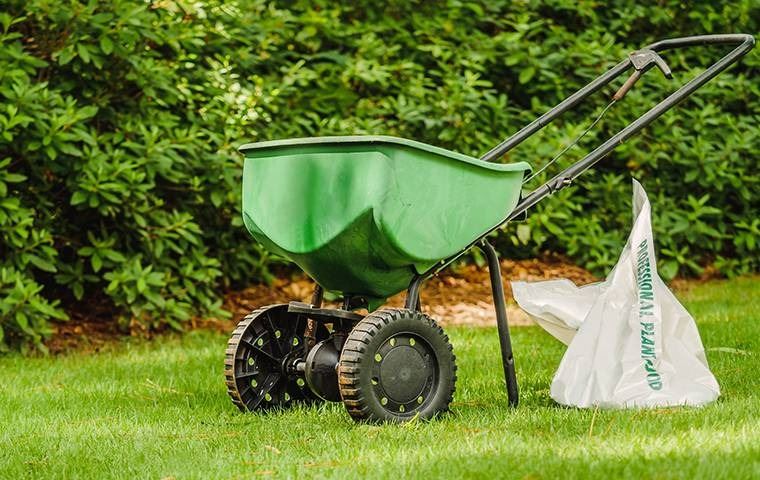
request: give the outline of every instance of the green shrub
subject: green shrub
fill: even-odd
[[[179,327],[192,315],[219,314],[221,289],[268,278],[272,262],[279,261],[249,239],[240,222],[240,157],[234,149],[245,141],[332,134],[388,134],[412,138],[477,156],[624,57],[627,52],[657,39],[690,34],[757,31],[760,7],[751,0],[687,2],[667,0],[648,7],[621,0],[599,3],[564,0],[449,2],[206,1],[136,0],[90,1],[8,0],[0,14],[0,262],[0,344],[41,343],[48,319],[64,319],[66,306],[105,293],[121,323]],[[504,255],[527,256],[549,249],[563,252],[600,273],[613,264],[629,227],[629,176],[640,178],[653,200],[661,269],[666,276],[696,274],[709,263],[727,276],[758,270],[758,196],[758,110],[757,54],[751,54],[737,67],[710,83],[685,104],[624,145],[594,171],[533,210],[526,223],[507,229],[497,240]],[[652,70],[560,164],[564,165],[629,121],[724,52],[720,49],[691,49],[666,56],[678,79],[668,83]],[[587,125],[615,89],[611,88],[505,158],[542,165]]]

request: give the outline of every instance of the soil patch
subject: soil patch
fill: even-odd
[[[462,265],[447,270],[426,282],[421,293],[423,310],[445,326],[456,325],[490,326],[495,324],[495,315],[491,297],[490,282],[487,268],[474,265]],[[52,354],[75,350],[86,353],[99,351],[117,341],[135,337],[146,338],[165,334],[170,330],[149,331],[140,325],[120,326],[114,317],[113,311],[107,298],[94,298],[69,311],[70,321],[54,324],[55,334],[45,343]],[[231,332],[239,320],[252,310],[261,306],[276,303],[285,303],[295,300],[309,302],[315,283],[303,275],[295,275],[288,278],[280,278],[270,285],[256,284],[242,290],[225,294],[224,308],[232,313],[232,319],[193,319],[186,329],[211,329],[226,333]],[[578,284],[585,284],[598,280],[589,271],[575,265],[562,256],[551,254],[538,259],[524,260],[502,260],[501,265],[505,291],[509,302],[508,311],[510,326],[528,325],[533,322],[513,303],[509,281],[514,280],[536,281],[557,278],[567,278]],[[389,299],[388,306],[401,307],[405,301],[403,293]],[[327,305],[337,306],[337,303],[327,301]]]
[[[464,265],[443,272],[425,283],[421,293],[422,309],[443,325],[464,325],[487,326],[495,325],[495,315],[491,295],[490,281],[487,268],[474,265]],[[509,281],[516,280],[536,281],[558,278],[567,278],[580,285],[590,283],[598,280],[594,275],[559,255],[547,255],[539,259],[523,260],[501,260],[501,268],[505,291],[508,301],[508,318],[511,326],[527,325],[532,323],[528,316],[513,303]],[[304,276],[286,280],[278,280],[272,285],[255,285],[240,291],[229,293],[226,297],[225,308],[234,314],[230,326],[252,310],[260,306],[275,303],[286,303],[293,300],[309,302],[313,288],[313,282]],[[389,299],[387,306],[400,307],[404,302],[404,292]]]
[[[105,346],[111,344],[116,340],[129,336],[120,328],[109,301],[103,297],[91,297],[86,304],[80,303],[74,308],[68,310],[69,320],[65,322],[57,322],[53,324],[55,331],[52,337],[45,343],[50,353],[56,354],[75,350],[87,352],[98,352]]]

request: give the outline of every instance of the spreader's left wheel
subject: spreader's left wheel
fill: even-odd
[[[266,306],[253,311],[240,322],[229,340],[225,358],[225,374],[228,393],[236,406],[242,411],[254,411],[265,410],[276,407],[287,407],[295,401],[316,400],[316,396],[310,391],[301,373],[293,371],[292,366],[296,359],[303,359],[306,345],[304,335],[307,320],[305,316],[288,312],[288,304]],[[325,327],[320,325],[317,330],[317,339],[324,338],[328,335]]]

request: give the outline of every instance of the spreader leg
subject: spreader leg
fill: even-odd
[[[500,266],[497,253],[493,246],[488,241],[483,240],[480,246],[481,250],[486,254],[489,266],[489,272],[496,315],[497,324],[500,342],[502,360],[509,405],[515,408],[518,404],[519,398],[519,394],[507,317],[506,302],[501,277]]]

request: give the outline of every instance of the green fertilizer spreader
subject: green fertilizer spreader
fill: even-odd
[[[233,403],[245,412],[287,407],[297,401],[341,401],[355,420],[404,422],[416,418],[427,419],[448,409],[455,390],[456,373],[455,356],[445,332],[421,308],[419,291],[423,282],[475,247],[482,250],[488,260],[508,401],[514,407],[518,402],[518,390],[498,257],[487,236],[526,213],[536,203],[563,188],[625,141],[735,62],[755,45],[751,35],[734,34],[688,37],[661,41],[631,53],[628,57],[484,155],[480,159],[410,140],[384,136],[325,137],[271,141],[244,145],[239,149],[245,156],[243,176],[243,221],[253,238],[271,251],[293,262],[316,282],[310,303],[294,302],[261,307],[243,318],[229,340],[225,361],[226,384]],[[670,69],[658,53],[668,49],[715,44],[736,45],[735,49],[593,150],[583,158],[531,192],[522,191],[531,169],[527,163],[496,163],[509,150],[629,70],[634,70],[604,111],[620,100],[648,69],[656,67],[670,78]],[[323,306],[324,289],[338,294],[343,301],[340,309]],[[404,308],[382,307],[388,297],[407,290]]]

